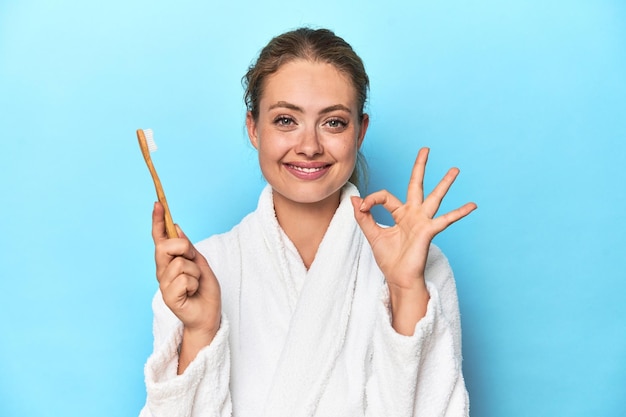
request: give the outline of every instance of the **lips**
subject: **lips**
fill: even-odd
[[[318,162],[300,162],[296,163],[287,163],[283,164],[287,171],[296,177],[300,179],[307,180],[315,180],[320,178],[326,174],[331,166],[331,164],[329,164]]]

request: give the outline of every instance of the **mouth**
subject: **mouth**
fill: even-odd
[[[320,171],[324,169],[330,165],[326,165],[317,167],[306,167],[289,164],[287,164],[287,165],[289,169],[293,169],[304,173],[312,173]]]
[[[284,165],[287,170],[293,175],[300,179],[309,180],[314,180],[319,178],[323,176],[328,171],[332,164],[321,163],[317,162],[315,163],[300,163],[296,164],[292,163],[285,163]]]

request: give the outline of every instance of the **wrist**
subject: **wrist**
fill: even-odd
[[[392,317],[391,324],[395,331],[401,334],[408,336],[413,335],[416,324],[426,315],[427,307],[430,297],[423,279],[417,281],[416,285],[411,288],[400,288],[389,285],[389,294],[390,312]]]
[[[186,327],[183,328],[182,340],[178,350],[179,359],[178,364],[178,375],[182,374],[189,365],[196,357],[199,352],[205,347],[210,345],[219,329],[219,324],[216,328],[203,329],[201,328],[198,329]]]
[[[195,328],[187,326],[183,327],[183,333],[182,338],[181,347],[187,345],[190,347],[197,347],[201,348],[211,343],[216,334],[219,329],[219,320],[214,327],[202,328]]]

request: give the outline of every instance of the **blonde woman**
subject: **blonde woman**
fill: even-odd
[[[329,30],[302,28],[273,38],[245,75],[246,126],[251,143],[257,149],[261,170],[268,184],[259,198],[258,208],[227,233],[208,238],[194,246],[179,229],[181,239],[166,239],[162,206],[155,204],[152,231],[156,249],[156,271],[160,289],[154,299],[154,351],[146,365],[147,400],[141,416],[272,416],[466,416],[470,407],[462,373],[460,320],[454,278],[444,255],[430,242],[434,236],[477,208],[472,202],[436,218],[438,207],[459,172],[452,168],[426,198],[422,184],[429,150],[419,150],[404,203],[386,191],[379,191],[362,198],[354,184],[359,176],[359,151],[370,121],[364,110],[369,84],[362,61],[345,41]],[[396,225],[386,228],[376,224],[369,210],[380,204],[392,214]]]

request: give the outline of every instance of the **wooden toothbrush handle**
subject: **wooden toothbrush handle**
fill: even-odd
[[[157,194],[159,202],[163,205],[164,209],[164,213],[166,233],[169,238],[177,238],[179,237],[171,215],[164,192],[163,191],[155,171],[155,176],[153,176],[153,180],[156,175],[155,186],[157,190]],[[158,186],[156,185],[158,181]]]
[[[137,135],[142,154],[147,165],[153,180],[159,202],[161,203],[164,209],[164,214],[166,233],[169,238],[175,238],[179,237],[175,227],[161,183],[155,168],[152,162],[144,133],[142,129],[137,129]]]

